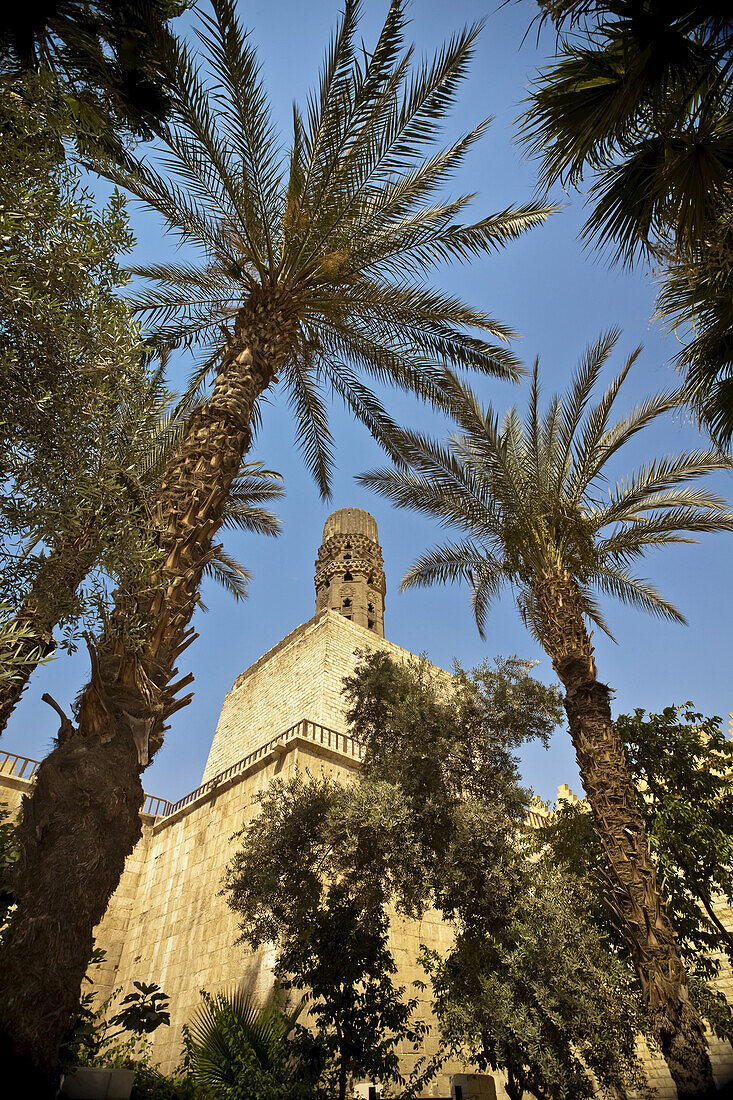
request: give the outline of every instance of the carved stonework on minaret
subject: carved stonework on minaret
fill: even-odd
[[[384,637],[384,612],[386,584],[376,522],[368,512],[355,508],[345,508],[337,511],[328,517],[324,526],[323,539],[315,565],[316,613],[328,609],[337,611],[352,621]]]

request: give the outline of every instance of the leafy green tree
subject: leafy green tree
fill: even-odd
[[[732,856],[733,842],[733,794],[729,783],[733,767],[733,744],[724,736],[719,718],[707,718],[693,710],[693,703],[665,708],[660,714],[646,714],[643,710],[617,716],[615,725],[622,739],[648,833],[651,853],[664,889],[667,909],[688,968],[699,977],[713,977],[721,967],[715,955],[724,954],[733,963],[732,937],[716,913],[716,903],[733,904]],[[557,809],[540,835],[551,850],[553,859],[597,883],[599,898],[595,916],[610,932],[615,924],[602,899],[602,883],[605,873],[603,854],[586,807],[582,803]]]
[[[565,690],[565,707],[582,779],[610,868],[611,899],[628,940],[661,1047],[681,1096],[697,1096],[712,1088],[712,1072],[699,1017],[689,1003],[686,974],[664,904],[623,744],[611,718],[609,687],[598,679],[586,620],[609,632],[593,590],[673,621],[685,622],[680,612],[630,568],[652,548],[691,540],[696,532],[733,529],[733,518],[724,501],[709,490],[684,484],[732,464],[720,453],[694,451],[653,460],[608,489],[606,466],[637,433],[679,403],[678,393],[653,395],[614,424],[610,422],[614,401],[638,353],[634,353],[601,399],[589,406],[599,375],[619,336],[612,331],[585,353],[567,394],[553,397],[544,416],[540,414],[538,370],[534,372],[525,420],[512,408],[501,423],[491,407],[483,409],[471,391],[455,379],[453,390],[454,414],[461,430],[443,446],[413,432],[403,432],[400,450],[406,468],[362,474],[360,480],[401,507],[414,508],[464,532],[464,540],[439,546],[416,561],[403,580],[403,588],[462,580],[470,582],[477,624],[482,633],[489,607],[507,584],[512,585],[521,616],[550,657]]]
[[[69,627],[93,606],[81,587],[90,573],[110,575],[124,588],[148,575],[157,555],[149,508],[170,454],[184,432],[190,410],[174,410],[164,379],[164,362],[156,368],[119,293],[128,280],[119,266],[119,255],[133,246],[123,201],[118,194],[101,214],[78,182],[77,175],[57,154],[45,128],[43,105],[32,107],[15,95],[1,105],[3,124],[0,140],[7,167],[3,180],[0,219],[5,249],[0,275],[0,361],[5,401],[0,420],[3,484],[0,496],[3,561],[0,595],[15,604],[18,630],[11,649],[25,667],[0,684],[0,731],[4,728],[39,659],[54,648],[53,630],[59,623]],[[233,483],[223,526],[276,533],[275,517],[258,505],[281,494],[268,472],[245,465]],[[246,571],[220,549],[205,567],[238,598],[245,592]],[[31,549],[40,545],[44,552],[33,556]]]
[[[83,472],[77,467],[65,499],[65,510],[74,509],[75,524],[72,531],[53,531],[59,517],[53,501],[54,480],[39,487],[52,492],[50,501],[37,493],[30,516],[27,499],[20,504],[15,493],[10,498],[15,525],[21,511],[24,529],[32,528],[32,541],[43,539],[45,550],[38,556],[36,569],[12,621],[13,633],[8,636],[8,655],[12,652],[17,668],[13,676],[0,679],[0,733],[4,729],[38,665],[55,650],[54,628],[65,626],[67,647],[73,646],[73,631],[80,617],[96,622],[108,603],[88,581],[104,574],[115,578],[120,588],[138,584],[143,570],[156,560],[148,504],[158,485],[165,462],[186,424],[175,420],[159,374],[146,382],[141,378],[140,387],[119,410],[114,422],[104,424],[96,451],[87,456],[91,461]],[[255,463],[244,463],[232,486],[222,527],[274,536],[280,533],[280,521],[262,504],[283,496],[280,475]],[[204,571],[238,600],[245,598],[251,573],[217,543]],[[3,582],[13,581],[12,570]],[[44,696],[59,711],[58,704]]]
[[[592,211],[584,229],[585,237],[610,250],[614,259],[627,263],[649,259],[662,277],[660,311],[673,328],[684,324],[690,334],[676,361],[686,371],[686,393],[713,434],[727,446],[733,432],[733,380],[731,374],[733,251],[733,23],[722,5],[661,0],[540,0],[543,17],[555,20],[559,35],[556,58],[534,80],[523,119],[522,139],[540,160],[540,187],[546,189],[559,180],[578,188],[585,183]]]
[[[359,971],[365,955],[362,933],[355,942],[331,898],[370,914],[365,930],[373,935],[386,924],[387,904],[412,917],[435,905],[456,927],[455,945],[444,960],[427,950],[422,956],[433,977],[443,1045],[486,1067],[508,1070],[514,1098],[526,1090],[540,1097],[587,1097],[595,1093],[589,1068],[605,1087],[629,1087],[643,1080],[633,1047],[644,1016],[632,969],[610,949],[587,915],[586,892],[579,881],[538,869],[529,845],[522,839],[529,793],[519,788],[515,749],[527,738],[547,739],[562,712],[559,693],[532,678],[530,663],[514,658],[485,665],[470,674],[458,669],[452,684],[422,662],[402,666],[383,653],[365,655],[346,686],[350,732],[365,746],[359,777],[345,790],[329,779],[302,779],[272,787],[263,798],[262,813],[246,830],[227,882],[232,904],[241,917],[245,939],[254,944],[278,938],[278,966],[301,973],[300,987],[313,987],[327,976],[340,1012]],[[365,1031],[361,1006],[354,1020]]]
[[[13,693],[19,683],[23,682],[37,666],[51,658],[33,645],[33,632],[30,626],[18,622],[12,608],[8,605],[0,603],[0,693]]]
[[[614,953],[631,961],[627,941],[617,915],[608,904],[608,867],[607,860],[586,803],[558,805],[534,838],[537,851],[543,864],[583,883],[587,901],[587,914],[604,939],[613,946]],[[691,896],[681,897],[665,897],[669,915],[678,938],[684,963],[688,970],[690,1000],[713,1034],[722,1040],[733,1042],[733,1011],[724,994],[709,981],[719,972],[720,962],[708,952],[720,949],[720,943],[713,940],[701,906]]]
[[[531,663],[514,658],[487,663],[468,674],[459,668],[452,686],[436,681],[425,665],[396,664],[385,654],[369,654],[346,684],[350,732],[366,746],[360,775],[332,829],[347,849],[342,874],[362,877],[361,892],[376,878],[398,909],[414,916],[431,904],[455,924],[455,942],[444,958],[425,950],[422,957],[432,977],[445,1055],[451,1049],[485,1068],[506,1069],[513,1100],[528,1090],[540,1098],[594,1096],[591,1069],[602,1086],[625,1088],[643,1079],[633,1046],[644,1017],[632,974],[588,920],[583,884],[544,867],[540,873],[524,835],[529,793],[520,787],[515,750],[526,739],[546,740],[562,714],[560,694],[531,677]]]
[[[66,0],[62,3],[32,0],[27,4],[7,9],[0,18],[0,79],[6,88],[18,86],[18,78],[34,72],[41,77],[35,83],[46,88],[53,106],[48,118],[75,137],[82,152],[98,150],[121,153],[124,147],[120,139],[120,130],[135,138],[148,138],[161,128],[173,103],[157,59],[159,40],[165,34],[168,21],[182,13],[188,5],[186,0]]]
[[[89,952],[90,938],[140,833],[141,771],[161,744],[166,721],[185,700],[175,700],[174,663],[191,638],[188,623],[197,603],[199,583],[265,394],[281,380],[295,412],[295,434],[324,494],[328,491],[332,449],[321,385],[343,400],[389,450],[396,427],[361,375],[396,385],[444,407],[445,361],[502,377],[516,376],[516,360],[491,340],[508,336],[508,330],[482,312],[427,285],[426,272],[447,259],[465,260],[500,247],[545,218],[550,208],[534,203],[465,225],[458,221],[470,197],[441,202],[435,195],[486,128],[486,121],[436,153],[434,143],[466,73],[479,27],[464,30],[417,69],[404,45],[404,3],[394,0],[372,54],[357,49],[358,3],[348,0],[305,117],[296,108],[290,157],[283,164],[255,54],[228,0],[214,0],[214,18],[201,17],[202,64],[181,43],[169,42],[164,61],[174,89],[176,119],[166,132],[165,178],[146,160],[128,173],[110,167],[110,175],[162,214],[171,233],[201,248],[202,264],[153,265],[137,272],[158,284],[138,300],[164,343],[208,342],[209,365],[216,370],[213,390],[192,415],[185,438],[167,467],[153,508],[161,565],[152,581],[124,595],[94,656],[91,682],[80,698],[77,727],[42,763],[18,833],[23,856],[17,887],[18,905],[0,953],[2,979],[9,992],[0,1010],[0,1024],[20,1062],[50,1073]],[[124,629],[131,617],[137,623],[134,647]],[[19,961],[30,956],[38,961],[32,971]]]
[[[606,1094],[623,1094],[631,1087],[643,1089],[647,1082],[635,1049],[638,1035],[648,1029],[632,968],[606,943],[588,912],[589,899],[582,882],[544,866],[540,869],[525,867],[525,881],[510,919],[494,925],[475,926],[470,910],[472,899],[466,896],[460,909],[466,915],[454,947],[445,959],[435,952],[424,952],[424,962],[431,975],[442,1039],[450,1052],[476,1064],[480,1069],[505,1070],[509,1100],[520,1100],[526,1092],[540,1099],[594,1098],[600,1085]]]
[[[122,196],[116,192],[102,210],[97,209],[91,195],[80,184],[78,175],[59,155],[53,136],[48,134],[43,107],[30,104],[12,92],[0,99],[0,152],[4,168],[0,184],[0,231],[3,241],[3,261],[0,267],[0,376],[4,390],[0,416],[0,472],[4,480],[11,476],[41,477],[44,468],[52,474],[64,469],[93,442],[99,419],[118,403],[120,392],[139,375],[141,339],[139,331],[120,295],[129,278],[119,263],[134,244]]]
[[[676,931],[685,949],[687,944],[697,952],[723,951],[733,966],[733,937],[714,909],[722,901],[733,907],[733,745],[723,732],[720,717],[708,718],[694,711],[692,702],[679,706],[666,707],[660,714],[648,714],[638,708],[633,715],[619,715],[615,724],[625,745],[632,777],[638,790],[651,848],[661,878]]]
[[[405,990],[392,982],[397,969],[388,942],[389,921],[383,909],[384,895],[355,888],[338,873],[344,862],[333,856],[334,834],[331,823],[338,806],[349,798],[349,791],[329,778],[297,777],[288,783],[273,782],[260,799],[261,813],[241,834],[242,844],[229,866],[225,882],[229,903],[239,917],[244,941],[255,948],[268,941],[277,941],[277,974],[282,985],[308,995],[312,1053],[334,1068],[339,1100],[345,1100],[349,1076],[374,1077],[386,1081],[402,1082],[395,1046],[402,1040],[418,1045],[425,1026],[412,1018],[416,1000],[404,998]]]

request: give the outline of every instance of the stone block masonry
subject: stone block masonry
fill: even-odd
[[[383,638],[385,584],[376,521],[361,509],[341,509],[327,519],[316,569],[316,616],[290,633],[239,676],[225,698],[201,786],[174,806],[160,799],[146,798],[142,838],[128,859],[121,881],[95,934],[97,946],[107,951],[105,963],[91,972],[100,1001],[118,987],[128,992],[135,980],[158,983],[170,998],[171,1026],[161,1028],[152,1036],[152,1058],[166,1074],[175,1071],[181,1056],[181,1030],[199,1007],[201,989],[215,993],[243,984],[264,997],[271,987],[274,947],[253,953],[240,943],[237,919],[221,893],[225,870],[239,843],[238,834],[258,811],[257,797],[277,775],[287,780],[299,769],[329,774],[346,783],[355,776],[361,749],[347,734],[342,686],[357,664],[359,651],[382,650],[398,661],[417,660],[412,653]],[[425,978],[416,961],[421,943],[442,953],[449,949],[453,931],[437,912],[427,912],[421,921],[407,920],[391,912],[390,944],[398,967],[397,981],[412,995],[412,981]],[[18,812],[23,795],[31,793],[34,761],[0,753],[0,800]],[[675,1091],[662,1058],[647,1055],[648,1078],[659,1100],[674,1100]],[[710,1048],[719,1082],[733,1078],[733,1048],[713,1039]],[[424,1097],[448,1096],[450,1073],[473,1072],[472,1066],[453,1061],[423,1092]],[[421,1053],[431,1057],[439,1042],[434,1022]],[[731,999],[733,982],[727,960],[723,960],[721,986]],[[528,822],[539,827],[548,810],[535,801]],[[430,1020],[429,991],[420,992],[419,1015]],[[404,1074],[412,1070],[417,1057],[405,1049],[401,1059]],[[495,1075],[497,1100],[507,1100],[500,1075]],[[436,677],[449,686],[449,673],[430,665]],[[720,914],[727,927],[733,926],[733,913],[723,907]],[[564,799],[575,798],[568,788],[559,793]]]
[[[222,772],[266,741],[304,718],[342,732],[346,731],[342,690],[344,677],[352,674],[357,662],[357,651],[380,650],[389,653],[396,661],[417,660],[410,652],[332,610],[324,610],[308,622],[298,627],[239,676],[225,699],[203,776],[205,782]],[[449,674],[436,669],[442,677]]]

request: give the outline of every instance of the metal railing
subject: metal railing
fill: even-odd
[[[283,732],[265,743],[176,802],[145,793],[141,813],[165,818],[247,769],[251,765],[279,748],[286,749],[289,742],[299,737],[303,738],[359,760],[363,760],[364,746],[352,736],[311,721],[303,719]],[[0,750],[0,777],[7,776],[29,780],[33,778],[41,762]],[[532,807],[527,812],[526,822],[530,827],[539,828],[544,824],[549,812],[546,807],[539,809]]]
[[[156,816],[167,816],[171,811],[172,803],[166,799],[148,794],[145,794],[141,813]]]
[[[39,766],[40,762],[29,758],[6,752],[0,752],[0,775],[10,776],[17,778],[31,779]]]
[[[4,751],[0,751],[0,777],[10,777],[31,780],[35,775],[40,763],[39,761]],[[168,800],[145,794],[142,812],[146,814],[159,815],[166,815],[172,803]]]
[[[302,720],[268,741],[238,761],[174,803],[167,803],[168,809],[163,812],[163,816],[169,816],[246,769],[279,747],[285,748],[289,742],[298,737],[304,738],[360,760],[363,756],[363,746],[351,736],[307,720]]]

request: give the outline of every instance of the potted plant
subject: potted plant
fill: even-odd
[[[145,1055],[146,1037],[163,1024],[169,1025],[168,997],[157,985],[133,982],[134,990],[121,1000],[118,1013],[110,1016],[110,1009],[121,990],[116,990],[96,1009],[92,1008],[93,994],[87,993],[81,998],[78,1012],[62,1051],[63,1072],[60,1095],[71,1100],[128,1100],[135,1080],[135,1062]],[[96,951],[92,962],[102,961]]]

